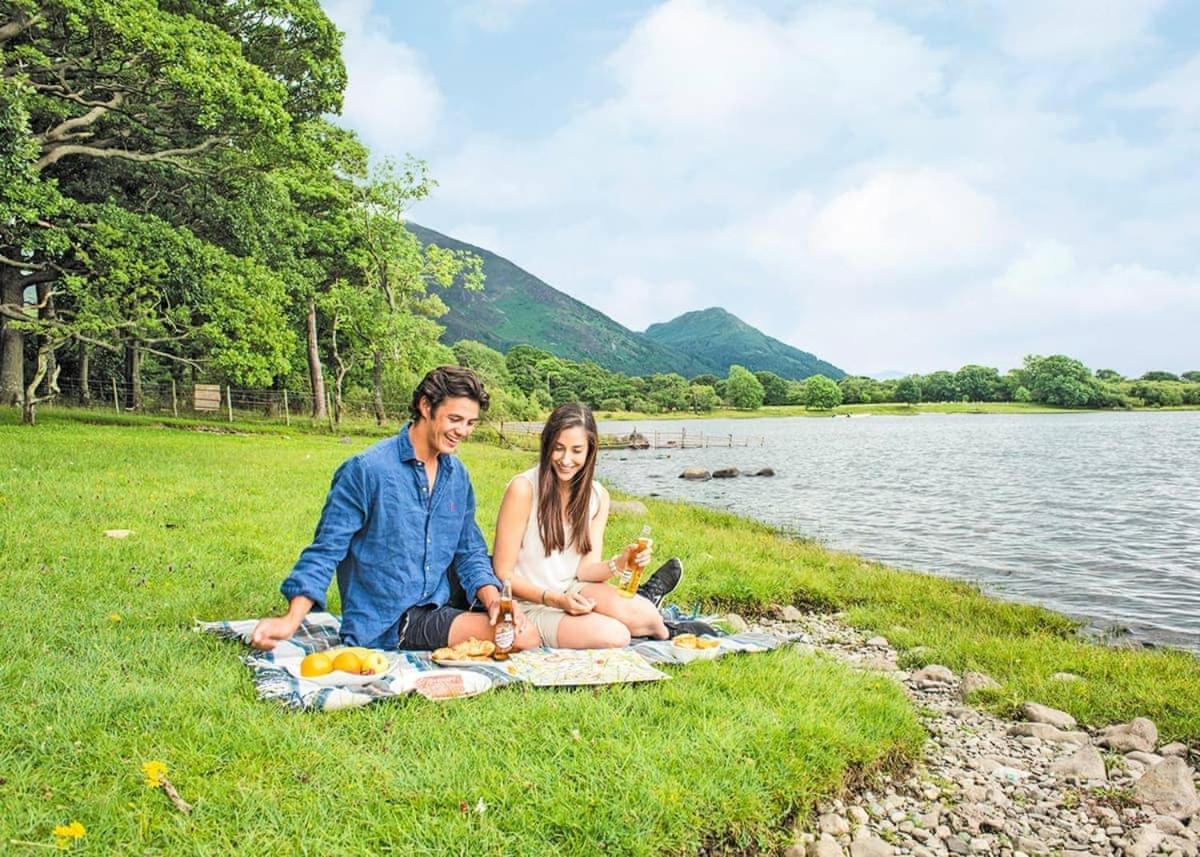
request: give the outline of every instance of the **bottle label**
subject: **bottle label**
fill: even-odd
[[[503,650],[511,649],[515,640],[515,629],[513,625],[509,623],[502,623],[497,625],[494,637],[494,642],[498,649]]]

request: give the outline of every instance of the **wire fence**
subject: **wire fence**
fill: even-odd
[[[748,447],[765,445],[765,438],[699,431],[689,431],[685,428],[675,431],[653,430],[641,433],[636,427],[627,433],[599,433],[599,448],[618,449],[692,449],[714,447]],[[528,422],[501,422],[497,428],[502,437],[514,445],[526,448],[537,448],[543,424]]]
[[[293,419],[310,422],[319,414],[321,420],[334,421],[337,417],[333,392],[326,390],[323,409],[317,410],[312,390],[283,388],[275,389],[234,387],[230,385],[188,384],[172,380],[134,385],[114,376],[106,380],[90,379],[86,384],[75,378],[59,379],[57,396],[44,403],[62,407],[106,408],[118,413],[140,413],[229,422],[264,421],[291,425]],[[340,417],[345,418],[376,418],[373,397],[356,394],[342,398]],[[402,419],[408,416],[410,402],[383,400],[382,405],[385,419]]]
[[[187,384],[173,380],[132,385],[115,375],[106,380],[91,379],[85,384],[76,378],[58,379],[59,394],[42,404],[61,407],[104,408],[119,414],[150,414],[220,422],[255,422],[291,425],[295,420],[304,425],[327,425],[330,430],[338,430],[341,420],[377,420],[374,398],[359,391],[343,398],[339,414],[331,391],[326,391],[323,410],[317,411],[311,389],[238,388],[229,385]],[[653,430],[641,432],[635,428],[627,433],[601,432],[599,438],[601,449],[685,449],[763,446],[765,438],[682,429],[678,431]],[[487,422],[503,441],[514,447],[537,450],[543,423],[492,419]],[[383,400],[383,421],[402,421],[408,418],[410,401]]]

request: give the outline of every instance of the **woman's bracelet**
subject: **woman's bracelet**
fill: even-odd
[[[617,563],[617,559],[615,556],[608,561],[608,566],[612,575],[616,575],[619,573]]]
[[[547,605],[547,595],[548,591],[545,587],[541,593],[540,602],[543,605]]]

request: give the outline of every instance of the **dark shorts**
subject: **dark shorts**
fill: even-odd
[[[449,635],[452,624],[457,617],[467,612],[460,608],[448,606],[436,607],[429,605],[412,607],[400,617],[399,621],[373,642],[367,645],[368,648],[416,650],[431,650],[447,646],[449,642]]]

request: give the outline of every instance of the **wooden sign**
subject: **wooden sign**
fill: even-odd
[[[219,411],[221,403],[221,389],[219,385],[208,385],[196,384],[194,388],[194,411]]]

